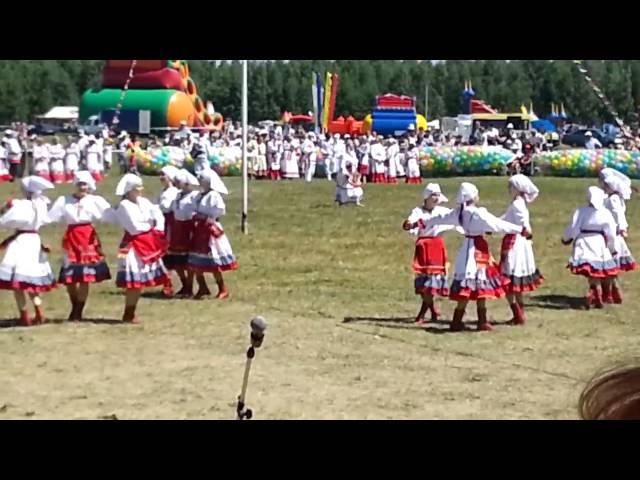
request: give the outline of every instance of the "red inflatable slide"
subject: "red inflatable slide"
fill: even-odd
[[[129,88],[136,89],[173,89],[183,91],[185,88],[185,83],[179,71],[171,68],[163,68],[159,70],[139,71],[135,73],[129,85]],[[121,68],[107,67],[103,69],[102,84],[103,88],[123,88],[129,76],[129,68]]]

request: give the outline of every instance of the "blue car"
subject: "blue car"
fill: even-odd
[[[612,147],[614,146],[616,137],[612,135],[608,135],[597,129],[579,129],[563,136],[561,142],[566,145],[578,148],[584,148],[589,138],[585,134],[590,131],[593,137],[600,141],[600,142],[604,148]]]

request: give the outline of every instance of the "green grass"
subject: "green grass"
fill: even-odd
[[[560,237],[574,208],[582,203],[591,180],[537,178],[541,198],[531,206],[535,253],[547,283],[527,299],[528,324],[523,328],[501,326],[493,333],[436,334],[411,324],[419,303],[412,291],[413,240],[399,226],[420,199],[422,186],[366,185],[364,208],[333,206],[334,185],[322,179],[311,184],[252,182],[249,217],[250,235],[240,233],[241,188],[239,179],[225,179],[231,191],[223,224],[241,265],[239,270],[226,275],[232,296],[230,300],[197,302],[143,298],[139,308],[142,326],[120,325],[123,297],[111,281],[93,288],[85,316],[112,323],[50,324],[38,328],[0,328],[0,360],[4,377],[0,391],[0,418],[101,418],[114,414],[119,418],[232,418],[243,371],[249,319],[259,313],[270,322],[265,341],[253,365],[247,403],[260,419],[575,418],[577,397],[587,378],[602,366],[636,352],[639,329],[636,316],[640,303],[635,272],[624,276],[625,304],[588,312],[565,309],[567,298],[585,295],[584,280],[569,275],[565,268],[570,248],[560,245]],[[509,203],[505,178],[473,178],[481,192],[481,203],[500,215]],[[69,308],[64,289],[44,295],[45,308],[50,318],[65,319]],[[110,226],[98,227],[114,275],[119,229]],[[62,226],[44,230],[44,238],[54,249],[50,257],[54,271],[59,269]],[[640,243],[632,228],[640,223],[640,211],[633,200],[628,206],[632,250],[640,253]],[[490,316],[499,323],[511,318],[505,301],[489,303]],[[0,294],[1,318],[14,318],[15,308],[11,293]],[[445,194],[453,199],[460,179],[441,180]],[[453,259],[461,240],[455,233],[445,236],[450,255]],[[116,177],[99,186],[102,194],[112,201]],[[158,179],[146,178],[146,189],[154,199],[159,189]],[[18,186],[0,185],[0,196],[16,194]],[[452,303],[443,299],[440,304],[445,318],[451,318]],[[494,255],[498,254],[500,236],[490,239]],[[475,320],[475,311],[470,307],[467,321]]]

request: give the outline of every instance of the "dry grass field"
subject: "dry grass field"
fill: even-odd
[[[574,309],[586,289],[583,280],[570,276],[564,267],[570,250],[558,241],[574,208],[583,202],[585,189],[593,180],[537,178],[542,197],[531,207],[535,250],[546,284],[527,298],[528,324],[523,328],[500,325],[511,317],[505,301],[489,303],[490,316],[499,327],[493,333],[448,333],[444,323],[421,328],[412,325],[418,302],[412,290],[413,239],[399,228],[403,219],[420,200],[422,186],[366,186],[364,208],[339,208],[333,205],[334,185],[326,181],[284,183],[260,182],[251,183],[250,236],[240,234],[240,179],[229,179],[228,213],[223,222],[240,263],[240,269],[227,275],[232,298],[222,301],[165,300],[148,291],[138,308],[143,325],[121,325],[123,297],[111,282],[94,287],[85,313],[89,320],[81,324],[65,323],[69,306],[63,288],[44,296],[46,313],[60,322],[28,329],[10,326],[16,311],[11,293],[0,293],[0,371],[0,419],[118,418],[123,419],[233,419],[244,365],[249,319],[259,313],[270,322],[265,341],[254,362],[247,400],[257,419],[568,419],[576,417],[576,400],[585,381],[599,367],[635,354],[640,330],[637,314],[640,304],[638,272],[624,276],[626,304],[588,312]],[[472,179],[480,188],[482,204],[500,215],[509,203],[505,178]],[[115,256],[121,231],[111,226],[100,226],[99,231],[114,274]],[[55,271],[59,270],[62,227],[49,227],[42,234],[53,249],[50,259]],[[631,248],[640,255],[640,238],[634,234],[640,223],[640,209],[633,200],[628,206]],[[99,187],[101,194],[114,201],[115,175]],[[444,193],[452,199],[461,179],[442,179]],[[155,198],[160,187],[156,178],[145,178],[148,194]],[[461,240],[453,233],[445,238],[452,258]],[[0,196],[16,195],[17,185],[2,184]],[[451,318],[452,303],[441,301],[444,318]],[[490,240],[494,255],[498,255],[499,237]],[[466,321],[475,321],[475,310],[470,309]],[[70,190],[64,186],[49,196]]]

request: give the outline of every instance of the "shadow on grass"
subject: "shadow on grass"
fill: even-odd
[[[159,291],[142,291],[141,298],[161,300],[175,300],[179,297],[167,297],[163,294],[161,290]],[[124,291],[109,291],[102,293],[107,295],[124,297]]]
[[[81,324],[88,323],[100,325],[122,325],[126,324],[120,319],[106,318],[85,318],[80,322],[68,322],[71,323],[79,323]]]
[[[546,294],[548,295],[539,295],[531,296],[529,300],[526,302],[526,306],[550,309],[555,310],[564,310],[568,309],[577,310],[584,310],[585,301],[584,297],[575,297],[564,295]]]
[[[124,325],[121,319],[101,318],[86,318],[79,322],[69,322],[67,319],[54,318],[48,319],[44,325],[79,324],[83,324],[88,323],[100,325]],[[37,328],[43,325],[33,325],[30,327],[24,327],[20,325],[18,319],[0,319],[0,329],[7,328]]]
[[[464,333],[477,332],[475,321],[471,320],[465,324],[465,330],[462,332],[454,332],[449,330],[450,320],[444,320],[430,321],[426,324],[429,326],[415,324],[414,317],[345,317],[342,323],[347,323],[366,322],[368,325],[391,329],[398,329],[420,331],[432,334]],[[490,320],[491,324],[498,326],[510,326],[509,321],[498,321]]]

